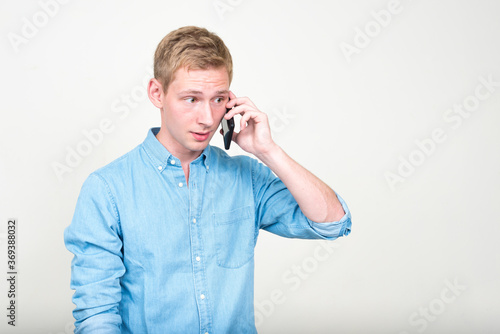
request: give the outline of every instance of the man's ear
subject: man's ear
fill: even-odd
[[[149,82],[147,90],[150,101],[158,108],[162,108],[163,104],[162,105],[163,99],[164,97],[162,84],[156,79],[152,78]]]

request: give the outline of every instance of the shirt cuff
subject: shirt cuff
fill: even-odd
[[[115,334],[120,334],[121,332],[120,328],[121,322],[121,317],[117,314],[104,313],[102,314],[98,314],[87,319],[82,322],[76,329],[74,333],[77,334]]]
[[[317,223],[312,221],[308,219],[309,224],[313,230],[322,236],[328,239],[333,239],[350,234],[352,222],[351,221],[351,214],[344,200],[336,193],[336,195],[343,208],[345,213],[343,217],[338,221],[321,223]]]

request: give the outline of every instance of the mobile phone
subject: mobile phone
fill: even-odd
[[[234,130],[235,125],[234,122],[234,118],[229,118],[231,119],[227,120],[223,117],[221,123],[223,134],[224,146],[226,150],[229,150],[232,139],[232,137]],[[226,113],[230,111],[231,109],[226,108]]]

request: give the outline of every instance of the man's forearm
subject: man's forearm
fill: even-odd
[[[281,180],[294,197],[305,216],[311,220],[318,223],[337,221],[341,219],[345,213],[334,191],[326,184],[287,155],[278,145],[274,145],[273,147],[257,157],[273,171]]]

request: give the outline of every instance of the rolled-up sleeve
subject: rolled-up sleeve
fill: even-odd
[[[94,172],[85,181],[80,192],[72,222],[66,229],[64,233],[64,238],[67,249],[74,255],[71,265],[71,282],[70,287],[75,290],[72,302],[77,306],[73,312],[75,320],[75,333],[79,334],[92,333],[120,333],[121,319],[118,311],[121,294],[120,279],[126,271],[123,263],[121,231],[119,224],[119,217],[114,199],[105,180]]]
[[[343,217],[339,221],[333,222],[317,223],[307,219],[312,229],[318,233],[326,238],[330,238],[334,239],[342,236],[346,236],[350,233],[351,229],[351,214],[344,200],[337,194],[336,195],[343,208],[345,213]]]
[[[348,235],[351,230],[351,214],[344,200],[337,193],[337,196],[344,210],[345,214],[340,220],[335,222],[317,223],[310,220],[303,214],[295,199],[280,179],[274,175],[268,167],[256,161],[255,160],[252,170],[252,177],[255,205],[256,203],[256,219],[259,228],[284,237],[292,238],[333,240],[339,237]]]

